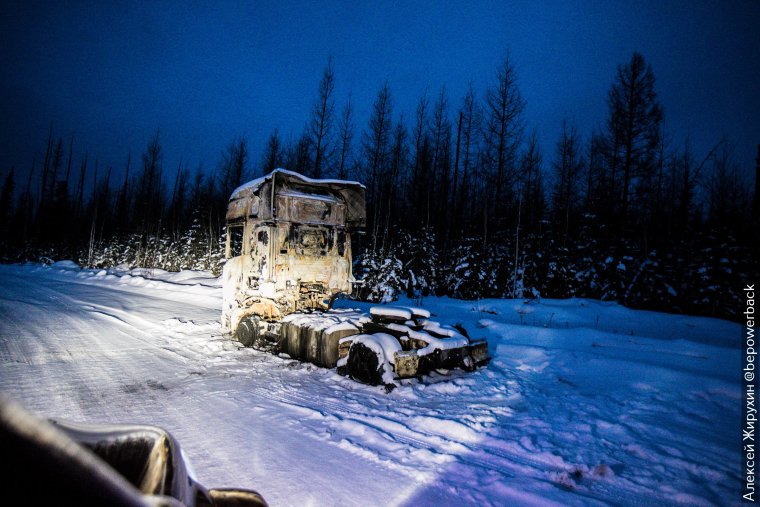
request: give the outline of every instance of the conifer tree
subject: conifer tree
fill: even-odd
[[[610,188],[606,189],[611,198],[610,204],[618,211],[621,225],[626,226],[632,221],[629,215],[631,208],[640,203],[632,202],[639,185],[651,185],[659,146],[663,111],[659,103],[655,89],[655,77],[650,65],[646,63],[643,56],[636,52],[626,64],[618,67],[615,80],[608,93],[608,113],[606,138]]]

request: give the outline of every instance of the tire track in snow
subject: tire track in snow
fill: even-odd
[[[191,357],[181,354],[178,350],[169,347],[167,341],[160,336],[166,328],[149,319],[144,318],[132,312],[116,307],[116,301],[110,306],[97,303],[79,298],[50,287],[45,287],[50,291],[54,292],[59,300],[67,302],[72,306],[77,307],[96,318],[111,322],[124,329],[118,330],[130,338],[141,342],[145,348],[163,355],[168,359],[180,360],[184,364],[197,359],[197,357]],[[157,336],[147,332],[140,328],[147,328],[155,331]],[[155,343],[156,339],[161,339],[165,342],[164,346]],[[111,289],[111,285],[103,284],[101,288],[105,290]],[[134,351],[134,347],[130,347],[129,351]]]
[[[270,392],[263,388],[257,388],[258,394],[268,397],[281,403],[311,411],[323,417],[334,417],[340,420],[352,421],[370,428],[387,437],[393,442],[399,442],[437,454],[444,454],[468,463],[484,467],[510,477],[514,477],[514,473],[502,465],[481,460],[468,455],[472,450],[467,444],[448,439],[440,435],[428,435],[428,441],[410,435],[415,434],[424,435],[400,421],[387,417],[377,415],[357,413],[346,414],[345,405],[320,399],[319,403],[311,403],[311,399],[293,392]],[[438,446],[442,443],[453,443],[465,448],[465,453],[440,453]],[[392,425],[403,428],[403,430],[394,430],[382,425],[370,423],[373,418],[379,418]],[[508,457],[504,454],[497,451],[490,453],[503,457]],[[440,441],[430,442],[437,439]]]
[[[373,431],[391,443],[400,443],[412,448],[426,451],[434,455],[448,456],[452,460],[428,468],[427,472],[433,476],[445,472],[446,468],[456,463],[470,467],[474,470],[481,469],[492,471],[503,477],[514,479],[526,475],[526,469],[531,470],[533,479],[555,487],[563,488],[586,501],[621,503],[644,506],[668,504],[672,499],[649,488],[638,486],[621,477],[614,476],[610,478],[589,476],[579,477],[571,488],[560,485],[559,477],[564,476],[570,478],[583,467],[573,466],[559,466],[546,460],[530,457],[528,453],[512,452],[481,442],[469,443],[448,439],[440,435],[429,435],[419,432],[403,422],[405,416],[395,419],[389,416],[383,417],[373,413],[351,411],[350,407],[363,407],[355,402],[350,404],[329,401],[322,397],[306,396],[281,384],[275,391],[260,387],[252,389],[256,394],[285,405],[308,411],[323,419],[328,427],[331,418],[361,425]],[[383,460],[383,451],[395,452],[389,449],[376,449],[353,438],[341,437],[361,452],[368,452],[376,456],[378,463],[398,469],[400,464],[406,474],[418,477],[420,462],[405,464],[396,462],[392,457]],[[463,448],[462,452],[441,452],[449,444],[455,444]],[[307,430],[314,438],[325,439],[322,435],[307,425]],[[384,419],[387,424],[373,423],[376,418]],[[388,404],[404,402],[393,399]],[[339,441],[329,440],[335,445],[340,445]]]
[[[140,329],[126,317],[128,313],[118,307],[119,299],[114,297],[111,305],[96,303],[91,300],[108,301],[108,285],[81,291],[86,286],[73,280],[62,282],[56,278],[32,276],[27,279],[11,275],[8,285],[11,298],[3,298],[0,310],[5,315],[2,342],[6,351],[5,360],[22,361],[32,366],[28,374],[21,377],[21,385],[9,386],[10,392],[27,393],[21,401],[39,409],[48,405],[47,411],[74,419],[107,419],[114,401],[129,394],[129,387],[147,384],[155,373],[167,370],[166,364],[187,364],[187,359],[174,351],[155,344],[156,338]],[[137,318],[136,324],[148,328],[160,329],[143,319]],[[110,392],[113,385],[126,386],[124,392]],[[18,312],[18,301],[25,303],[25,311]],[[152,393],[148,390],[139,395],[151,398]],[[39,385],[51,385],[40,393]],[[8,280],[8,272],[3,271],[3,281]],[[9,325],[20,332],[6,331]],[[8,379],[19,378],[12,375],[4,376]]]

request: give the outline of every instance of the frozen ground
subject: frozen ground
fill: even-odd
[[[614,304],[585,300],[525,302],[513,300],[460,301],[430,298],[421,303],[446,324],[463,323],[475,337],[487,337],[494,358],[489,366],[470,375],[458,371],[405,382],[388,395],[382,388],[357,384],[330,371],[241,347],[220,333],[221,289],[217,280],[202,272],[166,273],[158,270],[106,271],[79,270],[72,262],[47,267],[28,265],[0,266],[0,391],[41,416],[82,422],[159,424],[177,437],[203,485],[248,487],[260,491],[272,506],[341,505],[718,505],[739,503],[741,486],[740,433],[740,326],[723,321],[629,310]]]

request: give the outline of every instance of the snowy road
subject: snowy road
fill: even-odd
[[[430,298],[424,304],[447,323],[463,322],[475,335],[488,338],[495,360],[474,374],[434,375],[423,382],[407,381],[393,392],[353,383],[331,371],[243,348],[221,335],[218,323],[221,293],[217,280],[201,273],[125,272],[114,274],[58,266],[0,266],[0,391],[42,416],[86,422],[131,422],[161,425],[178,438],[201,483],[207,486],[235,486],[259,490],[272,505],[464,505],[545,504],[572,505],[734,504],[740,498],[741,478],[739,436],[741,397],[738,373],[740,326],[722,321],[633,311],[612,304],[589,301],[551,301],[527,305],[519,301],[464,302]]]

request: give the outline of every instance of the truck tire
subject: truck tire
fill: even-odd
[[[256,316],[244,317],[239,323],[234,334],[234,338],[242,344],[243,346],[248,347],[252,346],[258,342],[260,337],[260,333],[259,318]]]
[[[361,382],[372,385],[376,385],[383,384],[383,365],[379,363],[377,354],[368,347],[361,343],[353,343],[349,351],[346,366],[346,373],[352,378]]]

